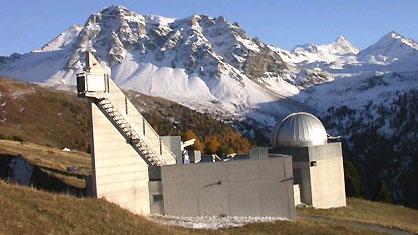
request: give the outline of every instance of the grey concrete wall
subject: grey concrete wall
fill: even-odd
[[[310,176],[312,195],[312,206],[316,208],[329,208],[346,206],[345,185],[344,178],[343,161],[340,143],[334,143],[317,146],[308,147],[311,161],[316,161],[316,165],[310,167]]]
[[[345,188],[344,179],[343,164],[341,159],[336,158],[330,159],[319,160],[316,166],[311,168],[311,177],[312,187],[311,185],[312,193],[312,206],[316,208],[330,208],[337,207],[346,206]]]
[[[249,151],[249,159],[253,160],[266,159],[268,158],[268,148],[266,147],[255,147]]]
[[[183,160],[182,156],[181,147],[181,137],[179,136],[161,136],[160,139],[165,142],[168,147],[169,151],[170,151],[175,155],[176,159],[176,164],[182,164],[182,160]]]
[[[301,199],[302,203],[309,204],[316,208],[328,208],[345,206],[346,204],[344,177],[342,151],[340,142],[335,142],[322,145],[303,147],[277,147],[270,150],[270,153],[276,153],[292,155],[294,171],[299,170],[301,175],[300,190]]]
[[[293,189],[292,166],[291,158],[287,157],[281,158],[274,158],[263,160],[249,160],[181,165],[161,166],[162,186],[164,201],[164,210],[167,215],[182,216],[224,215],[233,216],[271,216],[295,219],[295,211]]]
[[[313,146],[309,146],[308,148],[309,156],[309,160],[311,161],[327,159],[334,158],[342,158],[342,150],[341,143],[339,142],[333,142],[335,143],[330,143],[322,145]]]
[[[150,214],[148,165],[125,139],[111,122],[94,103],[91,103],[91,122],[92,130],[91,135],[92,141],[93,189],[93,193],[95,197],[103,198],[120,206],[134,213],[139,214],[146,215]]]
[[[149,192],[150,192],[149,196],[150,206],[150,210],[152,214],[157,214],[164,215],[164,209],[163,198],[162,185],[161,181],[150,181],[149,184]]]

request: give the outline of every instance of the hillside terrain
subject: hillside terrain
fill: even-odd
[[[340,36],[332,43],[319,45],[309,43],[297,46],[292,50],[286,50],[264,43],[259,39],[248,36],[238,23],[229,22],[223,17],[214,17],[199,15],[176,19],[159,16],[138,14],[122,6],[111,6],[90,15],[83,25],[73,25],[40,48],[27,53],[0,57],[0,75],[64,89],[75,84],[75,74],[84,68],[84,52],[91,51],[107,69],[111,69],[113,79],[118,85],[131,92],[131,97],[135,97],[137,91],[142,94],[135,99],[146,109],[141,100],[153,100],[145,114],[161,134],[180,134],[189,138],[199,137],[200,143],[193,147],[213,152],[246,152],[251,144],[232,128],[222,128],[228,126],[233,126],[245,136],[260,145],[269,145],[268,138],[274,124],[289,113],[297,111],[308,111],[321,118],[331,135],[340,136],[344,144],[344,157],[354,163],[360,174],[362,183],[362,193],[370,200],[382,184],[394,202],[418,208],[418,187],[416,183],[418,167],[416,126],[418,122],[416,111],[416,94],[418,90],[418,43],[395,32],[389,32],[373,44],[363,49],[356,48],[346,37]],[[2,126],[5,131],[6,138],[18,139],[23,135],[29,141],[52,146],[74,148],[87,151],[86,132],[77,132],[72,123],[78,123],[79,128],[85,125],[84,105],[79,106],[71,101],[77,98],[60,98],[51,102],[51,113],[48,107],[36,110],[11,102],[0,102],[0,111],[11,108],[15,114]],[[50,98],[31,94],[29,90],[24,92],[30,103],[43,104]],[[69,114],[61,119],[56,116],[63,112],[55,107],[68,103]],[[7,95],[8,99],[19,97],[19,93]],[[178,104],[158,98],[144,98],[148,96],[160,97],[173,101]],[[32,122],[24,113],[34,113]],[[36,123],[41,125],[38,129],[29,127]],[[53,128],[44,129],[49,122]],[[214,116],[223,123],[212,120]],[[23,125],[27,131],[23,131],[19,125]]]
[[[279,221],[270,223],[258,223],[245,225],[240,227],[215,230],[189,229],[173,226],[161,225],[141,216],[134,215],[123,209],[102,199],[82,198],[76,198],[68,195],[48,193],[25,187],[9,185],[0,180],[0,218],[2,222],[0,233],[7,234],[23,234],[30,233],[43,234],[47,233],[62,234],[90,234],[94,233],[105,234],[230,234],[344,234],[378,234],[377,231],[388,231],[403,234],[400,229],[414,233],[418,232],[418,211],[396,206],[369,202],[361,200],[353,200],[349,199],[347,208],[332,210],[320,210],[306,209],[298,210],[299,215],[296,222]],[[310,218],[314,216],[321,216],[322,220],[318,222]]]
[[[348,198],[348,207],[325,210],[320,210],[309,208],[297,208],[297,222],[278,221],[247,224],[241,227],[225,228],[215,230],[199,229],[191,229],[174,226],[182,224],[168,217],[164,220],[173,220],[169,225],[163,225],[159,223],[160,217],[147,218],[135,215],[103,199],[97,199],[84,197],[85,177],[91,174],[89,154],[73,151],[69,152],[50,147],[16,141],[0,140],[0,166],[1,170],[0,191],[0,218],[3,222],[0,228],[0,233],[7,234],[38,233],[79,234],[94,233],[113,234],[117,233],[146,234],[263,234],[293,234],[297,233],[310,234],[364,234],[385,233],[408,234],[404,232],[416,233],[418,229],[418,211],[394,205],[372,202],[359,199]],[[31,178],[31,187],[27,187],[7,184],[3,181],[8,179],[2,175],[7,172],[8,161],[20,155],[36,169]],[[69,167],[76,169],[74,173]]]
[[[89,152],[89,136],[87,104],[86,100],[78,98],[75,92],[58,91],[54,89],[0,77],[0,139],[6,139],[34,143],[53,147],[74,149]],[[161,98],[147,96],[134,91],[127,91],[128,95],[134,104],[160,135],[181,135],[186,138],[198,138],[199,146],[195,146],[196,149],[223,153],[230,152],[247,153],[253,144],[229,124],[224,123],[207,114],[199,113],[181,105]],[[213,149],[207,149],[208,143],[217,143],[217,147]]]
[[[77,151],[64,151],[60,149],[24,142],[5,140],[0,140],[0,179],[8,180],[12,172],[11,161],[17,157],[21,157],[34,168],[31,179],[31,185],[36,188],[52,192],[70,193],[74,195],[82,196],[86,195],[86,180],[91,174],[91,162],[90,155],[86,153]]]

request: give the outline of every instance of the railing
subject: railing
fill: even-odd
[[[175,164],[175,155],[171,151],[169,147],[161,140],[159,135],[155,131],[152,127],[145,119],[136,108],[119,88],[112,80],[109,75],[105,75],[105,79],[107,86],[107,91],[105,96],[119,112],[126,119],[129,124],[139,136],[148,147],[156,156],[161,158],[167,164]]]

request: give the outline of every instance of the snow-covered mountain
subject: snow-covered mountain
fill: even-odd
[[[278,118],[295,111],[308,111],[313,112],[324,119],[331,132],[342,135],[347,142],[347,150],[362,157],[371,153],[361,138],[377,138],[376,151],[383,147],[394,149],[393,159],[383,156],[384,161],[396,162],[408,177],[417,173],[418,169],[411,170],[411,166],[418,166],[411,157],[418,152],[407,145],[418,138],[414,133],[406,133],[416,126],[418,116],[412,111],[418,92],[418,43],[395,32],[390,32],[368,48],[359,50],[344,37],[340,36],[332,43],[323,45],[305,44],[290,51],[266,44],[257,39],[249,37],[237,23],[230,23],[222,17],[213,18],[205,15],[194,15],[186,18],[176,19],[150,15],[140,15],[120,6],[112,6],[90,16],[83,26],[73,25],[41,48],[22,55],[16,54],[6,57],[0,57],[0,75],[62,88],[75,84],[75,74],[84,68],[84,51],[92,51],[105,66],[112,69],[112,77],[120,86],[150,95],[163,97],[180,103],[197,110],[214,114],[223,118],[243,118],[251,127],[251,131],[256,128],[267,135]],[[397,201],[403,201],[405,189],[400,186],[400,170],[390,170],[393,165],[378,166],[381,159],[364,157],[358,164],[366,169],[376,163],[376,171],[381,172],[371,181],[393,177],[390,185],[396,192]],[[396,115],[407,115],[402,124],[402,132],[398,132],[400,126]]]
[[[72,25],[65,31],[61,33],[49,42],[42,47],[42,48],[38,50],[34,50],[34,52],[45,52],[52,51],[61,50],[72,43],[76,38],[79,35],[80,31],[84,28],[79,25]]]
[[[294,72],[295,76],[290,76],[290,83],[304,88],[332,81],[337,78],[346,77],[373,76],[380,73],[393,72],[416,71],[418,64],[418,43],[412,39],[408,39],[395,32],[390,32],[384,36],[374,44],[363,50],[360,50],[355,47],[343,36],[339,36],[336,41],[330,44],[321,45],[307,44],[295,47],[292,51],[287,51],[273,46],[272,49],[278,52],[287,64],[289,68],[295,68]]]
[[[84,52],[90,50],[112,70],[112,77],[122,88],[133,89],[151,95],[164,97],[193,107],[197,109],[212,108],[229,113],[241,113],[253,108],[258,104],[271,102],[299,93],[298,89],[283,79],[291,76],[285,63],[278,53],[259,41],[248,37],[238,25],[227,22],[223,17],[213,18],[203,15],[195,15],[181,19],[175,19],[158,16],[145,16],[134,13],[121,6],[111,6],[89,17],[84,26],[72,26],[40,49],[13,58],[4,58],[0,68],[1,75],[52,85],[75,85],[75,73],[82,71],[84,60]],[[294,101],[287,107],[271,107],[276,112],[284,113],[294,109]]]
[[[360,51],[355,47],[343,36],[339,36],[335,42],[330,44],[321,45],[307,44],[295,47],[292,52],[294,56],[292,62],[301,63],[299,62],[309,63],[316,62],[320,61],[333,62],[355,55]]]
[[[405,38],[401,35],[397,33],[392,31],[384,36],[377,42],[371,46],[361,51],[358,56],[362,61],[379,64],[389,64],[405,58],[405,57],[414,56],[416,57],[418,54],[418,43],[413,40]]]
[[[292,111],[302,110],[321,111],[335,103],[340,104],[348,100],[334,97],[328,103],[326,99],[344,83],[345,97],[356,94],[351,88],[360,85],[359,78],[365,79],[390,72],[415,71],[418,64],[418,43],[395,32],[390,32],[373,45],[361,51],[354,46],[344,36],[339,36],[333,43],[324,45],[305,44],[289,51],[266,44],[257,39],[248,37],[237,23],[230,23],[222,17],[213,18],[205,15],[193,15],[186,18],[176,19],[159,16],[137,14],[121,6],[111,6],[89,17],[84,26],[74,25],[69,28],[42,47],[26,54],[0,58],[0,75],[61,87],[75,84],[75,74],[81,71],[84,65],[84,52],[88,50],[93,52],[104,65],[112,69],[112,78],[123,88],[136,90],[151,95],[167,98],[201,111],[211,111],[215,110],[223,115],[237,115],[252,118],[268,126],[274,125],[275,119]],[[369,95],[368,100],[381,93],[377,91]],[[316,89],[316,85],[328,83]]]

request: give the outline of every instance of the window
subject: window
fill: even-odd
[[[156,202],[163,201],[163,195],[153,195],[153,202]]]

